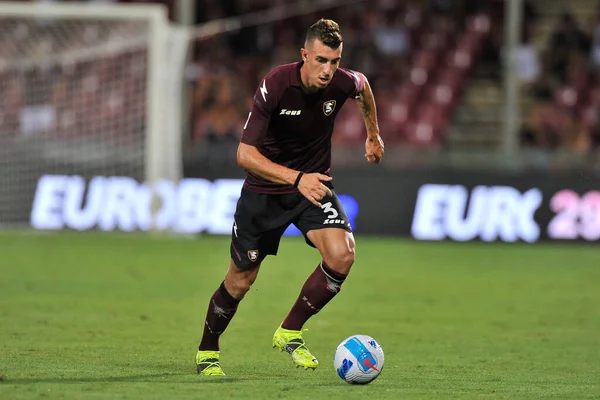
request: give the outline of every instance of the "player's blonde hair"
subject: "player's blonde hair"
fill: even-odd
[[[313,40],[317,39],[327,46],[333,49],[337,49],[343,41],[339,25],[333,20],[321,18],[308,29],[306,37],[306,43],[309,43]]]

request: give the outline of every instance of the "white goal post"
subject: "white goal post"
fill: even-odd
[[[75,175],[90,179],[94,176],[128,176],[145,183],[151,189],[158,180],[177,182],[182,178],[181,131],[181,89],[189,39],[187,30],[174,27],[168,21],[166,7],[154,4],[20,3],[1,2],[0,7],[0,160],[0,226],[14,226],[27,225],[37,182],[44,174]]]

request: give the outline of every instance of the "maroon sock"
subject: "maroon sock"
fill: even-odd
[[[334,271],[328,267],[323,261],[308,278],[302,288],[298,298],[282,325],[283,329],[296,330],[301,330],[304,324],[309,318],[317,313],[340,291],[341,285],[347,276]]]
[[[219,337],[224,332],[237,310],[239,301],[230,295],[225,288],[223,282],[215,292],[210,300],[205,322],[204,332],[199,346],[199,350],[210,350],[219,351]]]

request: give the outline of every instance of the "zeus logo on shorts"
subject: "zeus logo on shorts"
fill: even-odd
[[[346,223],[344,219],[328,219],[324,221],[323,224],[344,224]]]

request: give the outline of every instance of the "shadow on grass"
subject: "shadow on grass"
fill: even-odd
[[[187,383],[192,384],[215,383],[232,383],[236,382],[247,381],[249,378],[223,377],[202,377],[195,374],[183,374],[164,373],[160,374],[137,375],[112,377],[113,376],[95,377],[82,377],[78,378],[62,377],[34,378],[12,378],[8,376],[4,376],[0,383],[0,387],[3,385],[24,385],[47,384],[72,384],[95,383],[111,383],[128,382],[132,383],[139,382],[164,383]],[[188,379],[178,379],[184,377]],[[170,379],[162,379],[160,378],[172,378]]]

